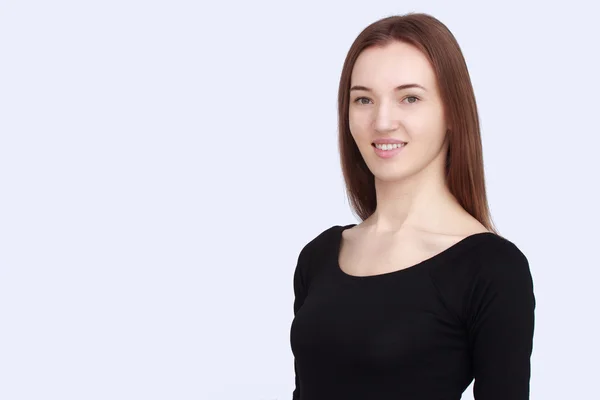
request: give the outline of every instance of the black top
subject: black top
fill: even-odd
[[[533,342],[535,301],[532,278],[527,258],[513,243],[491,232],[476,233],[463,239],[449,248],[411,267],[379,275],[363,276],[349,275],[340,268],[338,260],[342,231],[355,225],[330,227],[308,243],[300,252],[294,275],[294,317],[290,332],[291,347],[294,357],[295,383],[293,400],[457,400],[475,378],[473,389],[475,400],[529,400],[530,362]]]

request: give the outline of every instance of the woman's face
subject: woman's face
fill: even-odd
[[[437,164],[443,166],[445,162],[445,140],[446,126],[442,101],[439,94],[435,74],[425,55],[411,45],[395,41],[383,47],[375,47],[364,50],[359,56],[352,71],[351,80],[349,115],[349,124],[351,133],[367,165],[376,178],[383,181],[394,181],[416,174],[431,165]],[[389,150],[384,149],[395,146],[388,145],[381,149],[377,149],[374,142],[378,141],[389,142],[394,140],[406,142],[405,146]]]

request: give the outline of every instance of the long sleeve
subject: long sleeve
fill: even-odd
[[[307,247],[304,247],[299,255],[293,278],[294,300],[294,315],[295,317],[303,303],[306,296],[306,289],[304,272],[308,253]],[[298,372],[296,359],[294,359],[295,387],[293,393],[293,400],[300,400],[300,385]]]
[[[475,380],[473,390],[475,400],[525,400],[530,398],[530,361],[533,345],[535,300],[532,278],[527,258],[515,245],[500,246],[482,267],[474,280],[469,295],[467,320],[470,346],[472,353],[473,368]]]

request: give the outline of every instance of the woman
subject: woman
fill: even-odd
[[[350,202],[362,223],[328,228],[301,249],[294,275],[294,317],[290,334],[295,373],[294,400],[410,399],[417,400],[459,399],[472,380],[475,400],[517,400],[529,398],[530,363],[533,341],[535,300],[528,260],[512,242],[500,236],[492,226],[486,196],[478,113],[469,74],[460,47],[446,26],[428,14],[410,14],[385,18],[368,26],[352,44],[343,67],[339,89],[339,141],[342,166]]]

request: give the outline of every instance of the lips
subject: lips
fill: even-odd
[[[372,143],[373,146],[377,144],[396,144],[407,143],[407,142],[396,139],[388,138],[379,138],[381,139],[377,139],[374,141]]]
[[[376,154],[381,158],[388,159],[393,157],[400,153],[403,149],[407,146],[408,142],[393,138],[378,138],[372,142],[372,146]]]

